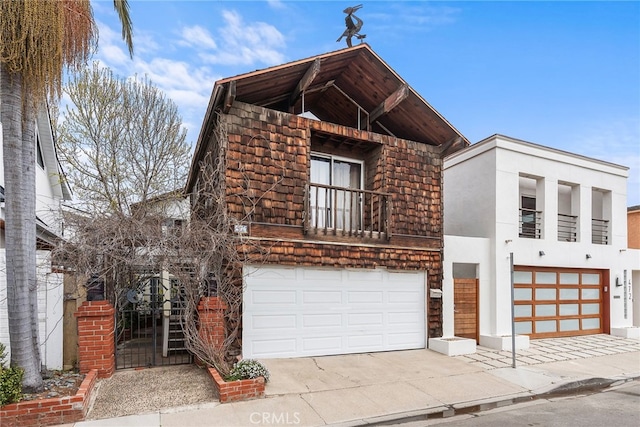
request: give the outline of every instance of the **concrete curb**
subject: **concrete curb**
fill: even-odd
[[[564,396],[596,393],[605,389],[618,386],[628,382],[640,380],[640,375],[626,378],[592,378],[570,382],[559,386],[549,391],[541,393],[526,392],[517,394],[507,398],[491,398],[451,405],[446,405],[420,410],[350,421],[345,423],[332,424],[329,426],[336,427],[379,426],[404,424],[408,423],[453,417],[454,416],[475,413],[507,406],[529,402],[539,399],[555,398]]]

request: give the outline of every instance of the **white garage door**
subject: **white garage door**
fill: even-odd
[[[425,276],[423,272],[391,272],[384,270],[340,270],[293,267],[245,267],[245,287],[243,302],[243,356],[257,358],[299,357],[420,348],[425,348]]]

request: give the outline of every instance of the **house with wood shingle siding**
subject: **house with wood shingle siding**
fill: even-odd
[[[192,208],[206,215],[209,201],[199,196],[205,184],[203,174],[207,162],[224,162],[223,175],[216,184],[225,186],[227,212],[241,223],[235,230],[265,249],[264,261],[243,265],[242,353],[245,358],[296,357],[419,348],[425,348],[429,337],[442,336],[442,305],[443,219],[442,164],[444,156],[468,146],[468,141],[364,43],[360,45],[216,81],[196,147],[186,189],[192,196]]]

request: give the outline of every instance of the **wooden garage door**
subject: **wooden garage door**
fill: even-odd
[[[263,266],[259,267],[245,267],[245,287],[243,299],[243,356],[257,358],[296,357],[424,348],[426,339],[425,326],[425,276],[423,272],[394,272],[383,270],[323,269],[296,267]]]
[[[514,270],[514,287],[515,305],[514,310],[516,333],[528,335],[532,338],[542,338],[594,334],[603,333],[605,326],[605,290],[603,272],[598,270],[559,269],[516,266]]]

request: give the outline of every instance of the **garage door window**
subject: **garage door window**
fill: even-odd
[[[515,304],[514,313],[517,333],[529,335],[534,338],[602,333],[603,299],[603,284],[602,273],[596,270],[578,270],[523,267],[516,267],[514,274],[514,292]]]

